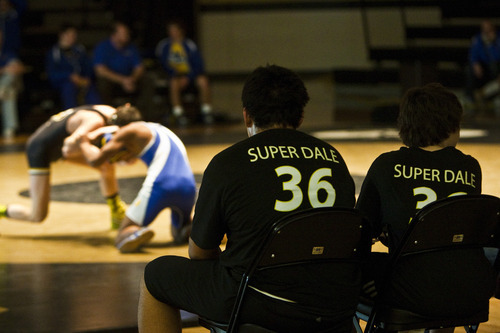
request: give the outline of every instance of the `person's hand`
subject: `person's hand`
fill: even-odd
[[[62,153],[63,157],[67,159],[73,156],[79,155],[81,151],[80,146],[81,142],[88,142],[88,138],[87,135],[73,135],[64,139],[64,141],[62,149]]]
[[[87,134],[89,141],[93,141],[99,137],[100,136],[107,133],[113,133],[119,130],[119,126],[115,125],[110,125],[108,126],[101,127]]]
[[[132,80],[134,79],[130,77],[126,77],[122,82],[122,86],[125,91],[129,93],[135,92],[136,88],[135,80]]]
[[[70,79],[76,86],[81,87],[85,87],[89,86],[90,82],[90,80],[75,73],[73,73],[72,75],[71,73]]]
[[[475,62],[472,66],[473,73],[475,77],[479,78],[479,79],[483,77],[483,70],[481,65],[476,63]]]

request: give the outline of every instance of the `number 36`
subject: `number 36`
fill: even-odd
[[[333,206],[336,199],[336,192],[331,183],[323,179],[325,177],[332,177],[332,170],[328,168],[321,168],[312,173],[308,183],[308,190],[307,194],[310,203],[313,208],[322,207],[329,207]],[[292,192],[292,198],[288,201],[284,201],[276,200],[274,209],[277,211],[286,212],[292,211],[298,208],[303,201],[304,195],[299,185],[302,179],[302,176],[299,170],[291,166],[282,166],[275,169],[276,173],[279,177],[283,175],[290,175],[291,179],[287,181],[283,182],[283,190]],[[318,193],[321,189],[325,190],[327,194],[326,198],[322,203],[318,197]]]

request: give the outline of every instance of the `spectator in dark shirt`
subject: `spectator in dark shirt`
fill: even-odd
[[[128,26],[122,22],[114,22],[111,36],[97,45],[94,50],[94,60],[93,64],[97,80],[97,87],[104,104],[115,105],[114,101],[115,97],[125,97],[131,99],[135,99],[139,93],[140,87],[139,81],[143,77],[144,71],[144,66],[142,62],[142,58],[136,46],[130,42],[130,30]]]
[[[0,0],[0,28],[4,33],[4,43],[2,47],[3,51],[13,52],[17,53],[19,51],[21,44],[21,34],[20,19],[27,5],[25,0]]]
[[[468,99],[476,103],[476,106],[481,109],[486,100],[492,99],[497,116],[500,117],[500,99],[498,96],[500,92],[500,83],[499,79],[500,71],[500,37],[498,34],[496,26],[489,20],[484,20],[481,24],[481,31],[477,35],[473,37],[469,53],[469,64],[467,72],[466,95]]]
[[[92,79],[92,69],[90,59],[84,46],[78,43],[78,29],[74,26],[69,24],[65,24],[60,28],[58,41],[46,55],[46,69],[49,80],[53,87],[59,92],[62,109],[67,109],[84,104],[101,104],[100,98]],[[80,96],[82,100],[78,100]]]

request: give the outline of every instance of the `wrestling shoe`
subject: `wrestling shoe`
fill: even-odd
[[[188,224],[184,224],[179,227],[175,227],[172,223],[171,226],[171,236],[172,234],[174,244],[179,245],[183,245],[188,243],[191,231],[192,225],[190,221]]]
[[[116,246],[121,253],[130,253],[137,252],[154,237],[154,231],[146,227],[144,227],[137,230],[126,237],[116,245]]]
[[[112,199],[108,199],[108,205],[110,206],[111,210],[111,228],[112,230],[116,230],[120,228],[121,223],[125,216],[126,206],[127,208],[126,203],[119,199],[114,202],[109,202],[113,200]]]

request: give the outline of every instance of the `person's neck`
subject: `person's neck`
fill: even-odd
[[[443,149],[449,147],[454,147],[458,144],[459,138],[460,136],[459,131],[454,131],[456,132],[451,133],[449,137],[435,145],[431,145],[426,147],[419,147],[422,149],[428,151],[435,151]]]
[[[433,146],[421,147],[419,148],[426,151],[437,151],[443,149],[447,147],[451,147],[452,146],[436,145],[431,145]]]
[[[274,125],[269,127],[261,128],[260,127],[256,127],[256,134],[267,130],[276,129],[295,129],[291,126],[289,126],[276,124]]]
[[[113,39],[111,39],[111,44],[118,50],[122,49],[125,45],[124,44]]]

